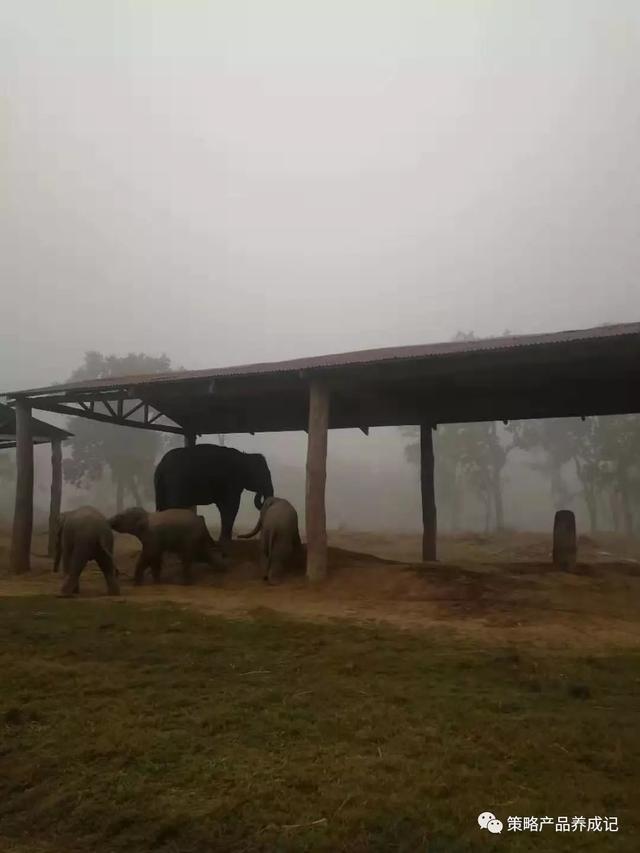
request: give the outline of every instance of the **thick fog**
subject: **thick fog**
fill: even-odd
[[[1,313],[0,391],[64,381],[81,362],[85,351],[167,353],[176,367],[201,368],[373,347],[450,339],[459,329],[485,335],[575,328],[640,318],[640,5],[634,0],[540,0],[534,3],[345,0],[321,3],[270,2],[90,3],[79,0],[0,0],[4,148],[0,234]],[[396,430],[373,430],[369,437],[353,431],[331,432],[328,484],[329,523],[415,529],[419,519],[417,471],[404,459],[404,440]],[[302,502],[305,435],[227,437],[227,444],[265,451],[280,482]],[[510,464],[510,524],[545,528],[551,508],[546,483],[515,461]],[[37,450],[39,501],[46,504],[48,450]]]

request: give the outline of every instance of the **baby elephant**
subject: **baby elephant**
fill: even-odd
[[[79,576],[88,562],[94,559],[102,571],[110,595],[120,595],[120,590],[116,577],[117,573],[113,559],[113,533],[106,518],[97,510],[88,506],[62,513],[58,526],[53,570],[57,572],[62,557],[65,579],[60,593],[64,596],[70,596],[79,593]]]
[[[248,539],[260,532],[260,564],[263,571],[264,580],[273,583],[279,579],[287,563],[302,548],[299,533],[297,512],[290,502],[284,499],[276,497],[271,497],[266,499],[260,511],[260,515],[257,525],[250,533],[239,536],[239,538]]]
[[[163,553],[168,552],[178,554],[182,560],[183,583],[191,583],[191,564],[198,559],[207,563],[214,568],[225,568],[218,549],[207,528],[203,517],[195,514],[189,509],[171,509],[150,513],[140,507],[132,507],[110,518],[109,523],[115,531],[136,536],[142,544],[142,551],[136,565],[134,577],[134,582],[137,586],[142,582],[145,570],[150,565],[153,578],[156,583],[160,581]]]

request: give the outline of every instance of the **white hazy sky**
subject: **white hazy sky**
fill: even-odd
[[[488,334],[578,327],[640,318],[640,5],[637,0],[394,0],[288,0],[154,0],[0,0],[0,64],[2,123],[0,390],[65,379],[87,350],[167,352],[176,363],[193,368],[449,338],[458,328]]]

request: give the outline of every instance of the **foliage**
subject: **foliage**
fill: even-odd
[[[0,481],[4,481],[10,484],[14,482],[16,476],[15,451],[12,450],[8,451],[0,451]]]
[[[85,487],[101,478],[107,468],[118,489],[118,503],[121,503],[124,490],[128,490],[136,504],[141,504],[153,496],[153,471],[156,461],[161,454],[176,443],[175,438],[169,440],[160,433],[99,423],[80,417],[70,418],[68,428],[74,437],[67,442],[72,454],[62,463],[65,480],[79,487]],[[97,352],[86,352],[84,363],[72,374],[69,381],[78,381],[150,373],[167,372],[171,369],[169,358],[165,355],[158,357],[132,353],[124,357],[112,355],[105,356]]]

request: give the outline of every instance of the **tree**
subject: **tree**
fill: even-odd
[[[0,451],[0,480],[4,481],[10,484],[14,482],[16,474],[15,455],[13,451]]]
[[[573,498],[562,475],[563,466],[571,459],[571,448],[564,443],[565,431],[561,423],[547,420],[536,420],[532,421],[513,421],[506,428],[511,435],[515,447],[526,452],[533,456],[536,450],[542,450],[542,459],[533,458],[528,462],[529,467],[549,479],[552,500],[556,510],[566,508]]]
[[[597,426],[594,432],[594,451],[599,462],[597,475],[599,483],[607,484],[620,503],[626,536],[632,536],[634,531],[634,516],[637,512],[640,501],[640,418],[636,415],[597,418]]]
[[[68,428],[73,435],[68,444],[72,453],[63,463],[63,472],[66,481],[80,487],[86,487],[92,482],[99,480],[107,468],[116,487],[116,505],[118,512],[123,508],[125,495],[128,490],[136,505],[140,505],[153,496],[153,472],[156,461],[161,452],[176,444],[175,436],[168,439],[158,432],[124,428],[120,426],[99,423],[80,417],[70,418]],[[70,376],[70,381],[97,379],[149,373],[169,372],[170,368],[170,359],[165,355],[158,357],[131,353],[125,357],[107,356],[94,351],[86,353],[84,363]]]

